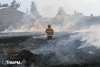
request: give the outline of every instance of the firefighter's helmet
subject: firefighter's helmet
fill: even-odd
[[[49,27],[51,27],[50,23],[48,26]]]

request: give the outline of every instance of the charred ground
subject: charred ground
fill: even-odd
[[[70,40],[70,36],[78,33],[66,33],[60,34],[62,33],[56,33],[56,37],[55,35],[52,41],[53,42],[48,43],[45,36],[43,35],[45,34],[34,34],[33,36],[33,33],[29,34],[29,32],[26,36],[26,32],[24,35],[13,36],[9,36],[1,37],[0,40],[0,48],[1,46],[0,53],[1,53],[0,56],[0,61],[5,60],[20,60],[22,62],[24,59],[25,61],[25,62],[24,66],[28,67],[32,66],[36,65],[34,66],[43,67],[99,67],[100,65],[100,49],[97,49],[97,48],[93,46],[80,49],[77,48],[85,42],[86,41],[81,41],[78,39]],[[12,67],[15,65],[6,65],[6,67]],[[5,67],[2,64],[0,65],[3,67]],[[22,65],[17,66],[19,67]],[[63,41],[64,40],[66,41]]]

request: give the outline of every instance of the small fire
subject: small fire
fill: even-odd
[[[36,27],[36,29],[40,30],[44,30],[45,29],[41,24],[37,24],[35,27]]]

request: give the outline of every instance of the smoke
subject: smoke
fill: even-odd
[[[34,19],[33,20],[31,16],[25,16],[22,20],[21,22],[11,25],[10,27],[3,31],[4,32],[37,32],[37,31],[41,32],[45,32],[46,27],[47,29],[48,24],[52,24],[51,25],[55,32],[63,32],[61,31],[66,32],[74,32],[79,29],[81,29],[81,25],[80,27],[78,23],[79,23],[81,22],[77,22],[80,18],[80,17],[76,19],[73,20],[69,19],[73,16],[69,16],[65,15],[66,16],[62,15],[58,15],[54,18],[50,19],[45,18],[47,19],[43,18]]]
[[[46,29],[48,24],[52,24],[51,25],[55,32],[63,32],[61,31],[68,32],[73,32],[85,29],[88,27],[88,28],[92,26],[90,25],[93,23],[88,22],[91,24],[88,24],[86,19],[84,20],[82,20],[82,18],[84,19],[83,17],[85,16],[81,15],[80,14],[80,13],[75,16],[73,15],[74,13],[74,8],[67,3],[68,0],[64,1],[58,0],[59,1],[54,0],[52,3],[52,5],[48,4],[49,5],[44,4],[46,5],[42,6],[41,10],[43,10],[39,13],[37,11],[36,13],[34,9],[34,14],[26,14],[24,15],[22,20],[20,22],[13,24],[11,24],[8,28],[1,32],[4,32],[2,33],[9,32],[37,32],[37,31],[41,32],[45,32],[45,28]],[[59,9],[59,7],[62,7],[62,10]],[[42,17],[38,14],[41,14],[43,17]],[[50,18],[42,18],[44,17],[48,17]],[[93,0],[92,0],[93,2],[95,1]],[[39,15],[40,17],[37,16]]]
[[[100,33],[98,29],[99,27],[99,25],[94,25],[96,26],[92,26],[87,30],[82,32],[82,29],[81,32],[79,32],[72,34],[68,36],[66,34],[68,33],[62,34],[64,35],[60,37],[60,34],[59,37],[57,39],[53,40],[45,46],[43,46],[34,50],[32,50],[33,53],[38,54],[42,54],[46,55],[51,53],[55,53],[57,60],[58,60],[62,63],[69,63],[73,64],[76,63],[80,64],[81,63],[86,61],[84,60],[91,61],[89,60],[96,61],[91,58],[96,58],[98,54],[99,56],[100,54],[100,53],[98,53],[100,50],[100,44],[99,46],[100,42]],[[51,62],[53,62],[52,60]]]
[[[63,36],[60,37],[60,34],[57,39],[53,40],[45,46],[43,46],[32,51],[33,53],[38,54],[42,54],[46,55],[51,53],[55,53],[57,59],[62,63],[72,63],[70,64],[76,63],[80,63],[85,62],[85,60],[89,61],[91,60],[96,61],[91,58],[96,58],[98,54],[99,56],[100,54],[100,53],[98,53],[100,50],[100,44],[99,46],[100,42],[100,33],[99,29],[100,25],[99,24],[97,25],[92,25],[89,27],[85,29],[85,28],[80,29],[80,30],[75,33],[68,36],[67,37],[67,33],[63,34],[62,32]],[[56,36],[59,34],[54,35]]]
[[[42,8],[40,14],[44,17],[51,18],[56,16],[54,15],[57,15],[58,10],[60,7],[64,8],[64,11],[68,14],[73,14],[74,10],[74,8],[67,3],[63,1],[59,0],[57,0],[57,4],[55,1],[51,4],[53,5],[47,4],[45,4]],[[66,1],[67,1],[68,0],[66,0]]]
[[[54,5],[56,6],[48,5],[44,5],[42,8],[42,12],[41,10],[40,14],[34,10],[34,14],[30,13],[31,14],[26,14],[24,15],[22,20],[20,22],[13,24],[11,24],[8,28],[1,32],[4,32],[2,33],[9,32],[38,32],[36,31],[41,32],[45,32],[45,28],[46,29],[48,24],[52,24],[51,25],[55,32],[63,32],[61,31],[66,32],[74,32],[78,30],[80,30],[84,28],[84,29],[90,24],[85,24],[88,23],[81,19],[82,18],[82,14],[81,16],[77,14],[77,16],[72,15],[70,14],[74,14],[74,8],[64,2],[60,0],[58,0],[58,1],[57,5],[55,0],[53,4]],[[50,18],[43,18],[44,16],[46,17],[50,17]],[[43,17],[40,16],[41,13]],[[58,8],[60,7],[61,9]],[[51,16],[53,17],[52,19]]]
[[[34,32],[32,31],[36,32],[39,31],[43,31],[43,29],[44,27],[40,25],[43,25],[39,22],[41,21],[42,23],[42,18],[36,19],[36,16],[28,15],[25,14],[23,17],[23,19],[21,21],[10,26],[8,26],[10,27],[5,30],[1,32],[4,32],[2,33],[9,32]]]
[[[55,53],[57,59],[58,57],[59,61],[63,62],[61,63],[67,62],[71,62],[71,61],[76,59],[72,59],[74,58],[74,54],[73,53],[76,48],[77,45],[78,46],[80,42],[76,40],[70,39],[67,38],[67,37],[64,37],[60,38],[56,40],[53,42],[52,42],[46,46],[44,46],[32,51],[33,53],[38,54],[42,54],[46,55],[51,53]],[[74,47],[75,44],[73,43],[76,43],[76,47],[75,45]],[[74,62],[75,61],[73,61],[73,62]]]
[[[100,37],[100,31],[99,30],[100,24],[96,25],[92,25],[89,29],[85,29],[84,31],[84,29],[80,31],[85,33],[83,34],[81,34],[81,39],[81,41],[86,41],[84,42],[86,43],[79,48],[83,48],[89,46],[94,46],[98,48],[100,48],[100,44],[99,46],[100,40],[99,41]],[[80,34],[77,34],[79,35],[75,35],[78,36],[80,35]],[[87,34],[87,32],[88,32],[88,33]]]
[[[92,21],[87,21],[87,19],[82,20],[83,16],[77,16],[66,14],[67,13],[63,10],[67,10],[65,8],[60,11],[59,9],[58,12],[55,17],[51,18],[48,18],[38,17],[34,15],[30,14],[29,15],[27,14],[24,15],[22,20],[19,22],[12,25],[8,28],[6,30],[2,31],[3,33],[8,32],[44,32],[45,34],[45,29],[46,29],[48,24],[52,24],[51,25],[55,32],[61,32],[61,36],[55,33],[55,35],[54,36],[58,38],[53,40],[49,43],[45,43],[45,46],[42,46],[31,51],[35,54],[41,54],[45,55],[53,53],[55,53],[57,59],[55,59],[55,60],[59,60],[62,63],[69,63],[73,64],[74,63],[79,63],[77,64],[84,62],[86,61],[84,60],[94,60],[91,58],[96,58],[98,54],[99,56],[100,54],[100,44],[99,46],[100,42],[100,33],[99,29],[100,27],[99,20],[95,20],[94,22]],[[46,12],[50,9],[54,10],[54,8],[52,6],[48,5],[43,8],[43,11],[45,16],[48,15],[49,17],[52,16],[52,11]],[[67,35],[67,31],[68,32],[70,32],[70,35]],[[66,33],[63,34],[62,32],[66,32]],[[54,60],[52,61],[51,62],[55,61]],[[91,20],[94,18],[90,19]],[[74,32],[73,34],[71,33]]]
[[[84,41],[85,41],[84,44],[83,44],[79,47],[77,48],[83,48],[89,46],[91,46],[100,47],[99,44],[100,43],[99,40],[100,36],[99,33],[100,35],[99,30],[99,25],[100,27],[99,22],[98,20],[94,20],[99,23],[94,24],[96,23],[94,21],[92,24],[92,21],[90,21],[89,22],[85,19],[83,20],[82,18],[84,17],[81,15],[82,16],[78,15],[79,16],[75,15],[77,16],[67,14],[66,11],[63,10],[67,10],[65,8],[63,9],[62,7],[61,11],[59,8],[58,12],[55,17],[51,18],[47,19],[49,18],[37,17],[37,15],[29,14],[30,15],[26,14],[24,15],[22,20],[21,21],[10,26],[10,27],[3,31],[3,33],[6,32],[37,32],[37,31],[41,32],[45,32],[45,28],[46,29],[48,24],[52,24],[51,25],[55,32],[81,32],[83,33],[79,33],[72,36],[76,37],[75,36],[78,38],[81,38],[77,40]],[[45,10],[42,12],[45,12],[48,16],[47,11],[48,9],[46,8],[51,7],[49,8],[54,9],[53,7],[49,5],[50,6],[44,6],[46,7],[42,10]],[[61,41],[60,42],[63,40],[59,40],[57,42]],[[71,38],[74,39],[76,40],[76,38]],[[94,18],[90,19],[92,20]],[[64,42],[60,43],[63,44],[63,43]],[[71,10],[70,6],[69,7]],[[67,39],[62,39],[65,40]],[[73,39],[72,41],[74,41]]]
[[[58,12],[55,17],[51,18],[44,18],[40,16],[37,15],[39,14],[26,14],[24,15],[22,20],[19,22],[12,25],[2,32],[38,32],[36,31],[41,32],[45,32],[46,27],[47,29],[48,24],[52,24],[51,25],[55,32],[63,32],[61,31],[66,32],[72,32],[79,31],[84,29],[88,29],[88,28],[92,26],[90,25],[92,25],[96,22],[92,23],[89,23],[92,21],[87,22],[87,19],[84,19],[83,15],[81,15],[77,13],[77,15],[74,15],[66,14],[65,10],[61,7],[58,9]]]
[[[47,6],[47,5],[42,8],[42,15],[43,13],[42,17],[44,15],[48,17],[52,15],[54,15],[53,18],[48,18],[38,17],[39,14],[40,13],[36,12],[34,13],[38,13],[38,14],[34,14],[30,13],[31,14],[26,14],[24,15],[22,20],[20,22],[13,24],[11,24],[8,28],[1,32],[4,32],[2,33],[9,32],[34,32],[39,31],[44,32],[47,27],[48,24],[51,24],[52,25],[52,29],[53,27],[56,33],[57,32],[61,31],[60,29],[62,29],[62,31],[69,31],[70,31],[71,27],[72,26],[76,25],[74,23],[76,22],[72,21],[71,22],[71,18],[70,15],[66,16],[68,15],[66,14],[70,12],[73,12],[73,8],[71,6],[64,4],[66,3],[62,4],[61,4],[60,0],[59,3],[54,6],[50,5]],[[64,8],[62,11],[61,10],[62,14],[63,15],[59,15],[58,16],[57,11],[61,11],[59,10],[58,9],[59,7],[63,7]],[[63,13],[63,12],[67,12],[66,11],[68,12],[66,13]]]

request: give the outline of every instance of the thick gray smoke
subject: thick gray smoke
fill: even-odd
[[[57,14],[54,18],[49,18],[37,17],[36,15],[30,14],[26,14],[24,15],[22,20],[21,21],[10,26],[10,27],[3,31],[4,32],[34,32],[39,31],[44,32],[47,27],[48,23],[49,25],[50,23],[55,31],[56,32],[62,32],[60,31],[70,32],[75,31],[81,28],[83,24],[85,26],[83,22],[82,25],[80,21],[82,17],[83,16],[77,16],[66,14],[66,13],[62,7],[60,7]]]
[[[3,31],[1,32],[34,32],[39,31],[44,32],[47,27],[48,24],[51,24],[56,33],[57,32],[63,32],[61,31],[68,32],[72,32],[79,31],[85,29],[87,29],[91,27],[91,25],[96,24],[100,23],[98,22],[100,21],[95,21],[99,19],[99,16],[98,19],[88,16],[87,18],[87,16],[83,16],[82,13],[77,12],[75,13],[74,14],[74,9],[69,5],[65,3],[68,1],[66,0],[66,2],[64,2],[60,0],[58,0],[58,3],[57,4],[53,3],[55,6],[51,7],[53,6],[44,6],[42,15],[44,13],[49,16],[51,14],[53,14],[53,11],[54,10],[58,9],[58,13],[56,10],[56,15],[52,18],[43,18],[38,11],[36,6],[33,4],[35,4],[34,1],[32,6],[31,4],[32,8],[31,7],[32,11],[30,9],[30,14],[28,10],[28,12],[29,13],[24,15],[22,20],[19,22],[14,24],[10,24],[12,25]],[[57,8],[52,8],[54,7],[59,7]],[[51,11],[52,13],[49,13],[49,11]],[[72,15],[70,15],[70,11],[71,13]],[[35,8],[37,9],[32,9]],[[50,8],[51,10],[49,10]],[[72,13],[73,11],[73,14]]]
[[[99,41],[100,37],[100,33],[99,29],[100,25],[99,24],[97,25],[93,25],[88,29],[82,30],[80,31],[85,33],[83,34],[79,34],[75,36],[77,36],[81,35],[82,38],[81,41],[85,41],[86,40],[85,44],[80,47],[80,48],[84,47],[93,45],[94,46],[98,48],[100,48],[100,44],[99,46],[100,40]],[[89,33],[86,33],[87,32]],[[90,44],[91,45],[89,45],[89,44]]]
[[[53,40],[53,41],[45,46],[43,46],[32,51],[33,53],[38,54],[42,54],[47,55],[51,53],[55,53],[57,59],[55,60],[58,60],[62,63],[70,63],[72,64],[77,63],[79,64],[86,61],[86,60],[88,61],[92,60],[95,61],[91,58],[96,58],[98,54],[99,55],[100,55],[100,54],[97,53],[100,51],[99,48],[100,48],[99,44],[99,40],[98,37],[94,37],[93,33],[94,34],[95,33],[87,32],[82,32],[80,33],[75,33],[71,35],[67,36],[69,35],[66,35],[67,33],[62,36],[63,37],[58,37],[58,39]]]

